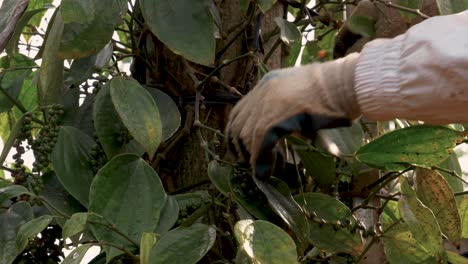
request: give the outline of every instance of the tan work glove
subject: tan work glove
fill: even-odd
[[[250,93],[245,96],[232,110],[227,128],[228,142],[231,150],[235,155],[240,156],[249,161],[254,170],[257,177],[262,178],[271,176],[275,158],[273,150],[278,140],[284,136],[293,132],[298,132],[305,136],[312,137],[318,129],[331,128],[350,125],[351,121],[361,115],[354,91],[354,72],[359,54],[353,53],[344,58],[324,63],[316,63],[299,67],[276,70],[267,74]]]

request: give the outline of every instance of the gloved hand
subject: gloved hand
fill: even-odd
[[[355,53],[349,55],[344,58],[328,62],[311,64],[300,67],[276,70],[267,74],[250,93],[245,96],[232,110],[226,131],[231,151],[249,161],[257,177],[262,178],[271,176],[275,157],[273,150],[278,140],[282,137],[293,132],[298,132],[305,136],[312,137],[318,129],[331,128],[350,125],[351,121],[361,115],[354,91],[354,73],[359,54]]]

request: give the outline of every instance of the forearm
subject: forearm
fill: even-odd
[[[393,39],[378,39],[367,44],[363,49],[356,68],[355,86],[357,97],[363,116],[372,120],[386,120],[396,118],[401,118],[413,120],[421,120],[431,123],[441,123],[468,122],[468,112],[464,111],[468,104],[468,28],[468,11],[455,15],[433,18],[411,28],[408,32]]]

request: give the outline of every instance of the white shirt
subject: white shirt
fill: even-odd
[[[361,53],[355,72],[355,88],[362,115],[371,120],[387,120],[395,118],[401,118],[411,120],[421,120],[435,124],[458,123],[468,122],[468,11],[452,15],[434,17],[412,27],[407,32],[392,39],[377,39],[366,44]]]

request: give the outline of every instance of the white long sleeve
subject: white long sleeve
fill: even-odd
[[[401,118],[411,120],[422,120],[429,123],[438,124],[468,122],[468,11],[452,15],[433,17],[411,28],[404,34],[392,39],[378,39],[368,43],[362,50],[355,72],[355,89],[362,115],[371,120],[387,120],[395,118]]]

